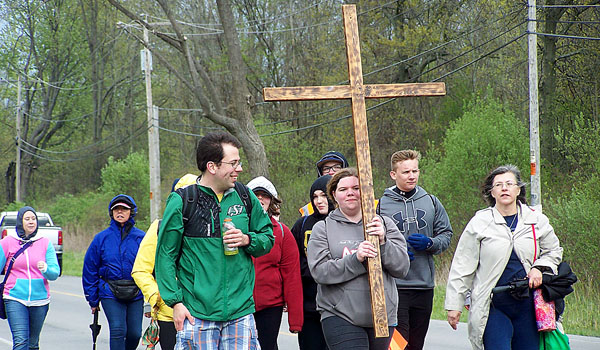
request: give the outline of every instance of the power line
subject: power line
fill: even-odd
[[[554,37],[563,38],[577,39],[586,40],[600,40],[600,37],[588,37],[569,35],[554,34],[546,33],[532,32],[528,32],[528,34],[534,34],[542,36]]]
[[[429,69],[412,78],[411,80],[415,81],[422,76],[447,64],[454,61],[459,58],[491,42],[513,30],[527,22],[523,21],[518,24],[503,32],[486,41],[485,42],[474,47],[460,54]]]
[[[552,20],[540,19],[536,19],[532,21],[539,22],[557,23],[562,24],[600,24],[600,21],[577,21],[557,20]]]
[[[20,148],[20,150],[36,158],[54,162],[70,162],[83,160],[97,157],[103,155],[116,148],[127,143],[132,139],[140,136],[150,128],[142,126],[135,130],[132,134],[128,136],[120,142],[113,144],[109,146],[105,149],[99,152],[86,156],[75,158],[70,158],[62,159],[52,158],[40,155],[30,151],[24,148]]]
[[[35,116],[29,113],[22,111],[23,114],[33,119],[50,122],[56,122],[54,123],[63,122],[67,122],[79,120],[86,118],[90,116],[94,115],[94,113],[90,113],[80,116],[72,118],[66,119],[47,119],[43,117],[41,117]]]
[[[438,81],[463,69],[500,50],[521,38],[527,34],[522,32],[522,34],[514,38],[500,46],[494,49],[474,60],[460,67],[437,78],[432,80],[432,82]],[[279,132],[272,133],[260,135],[261,137],[266,136],[271,136],[283,134],[310,129],[352,117],[352,115],[350,114],[332,120],[300,128],[292,129]],[[365,110],[369,111],[378,108],[384,105],[392,102],[398,99],[400,97],[395,97],[397,98],[392,98],[380,103],[370,107]]]
[[[597,5],[591,4],[589,5],[536,5],[536,8],[589,8],[600,7],[600,5]]]
[[[497,48],[489,52],[470,62],[452,71],[445,74],[440,77],[433,80],[432,81],[434,82],[440,80],[465,68],[471,65],[492,54],[507,46],[512,43],[516,41],[527,34],[528,33],[522,33],[522,34],[514,38]]]

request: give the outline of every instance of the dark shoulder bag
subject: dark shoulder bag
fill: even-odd
[[[17,257],[22,253],[33,243],[33,241],[29,241],[23,245],[13,256],[10,261],[8,268],[6,269],[5,276],[3,281],[0,285],[0,319],[7,319],[6,313],[3,295],[5,284],[10,273],[12,269],[14,263]]]

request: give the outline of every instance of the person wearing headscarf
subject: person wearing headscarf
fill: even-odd
[[[302,282],[304,321],[302,329],[298,334],[299,350],[326,350],[327,346],[324,338],[320,320],[320,316],[316,308],[317,285],[310,272],[307,261],[306,250],[312,231],[313,226],[318,222],[325,219],[330,211],[335,209],[333,204],[327,196],[327,184],[331,177],[330,175],[324,175],[316,179],[311,186],[309,192],[310,205],[317,209],[310,215],[300,217],[293,226],[291,231],[296,241],[299,253],[300,269]]]
[[[258,333],[258,339],[262,350],[277,350],[277,339],[284,308],[288,313],[289,332],[298,333],[302,328],[303,321],[302,300],[302,289],[301,284],[299,255],[295,240],[287,226],[277,220],[280,214],[281,199],[279,199],[275,186],[265,177],[260,176],[250,181],[247,185],[254,193],[271,219],[275,241],[273,247],[268,254],[258,257],[253,257],[255,269],[255,285],[253,294],[256,311],[254,315]]]
[[[49,309],[50,297],[49,280],[56,280],[60,273],[60,269],[53,244],[45,237],[38,236],[38,219],[35,211],[32,207],[25,206],[18,211],[16,223],[16,236],[8,235],[0,241],[0,271],[6,272],[8,266],[16,253],[25,248],[15,259],[11,270],[6,280],[3,293],[4,305],[13,340],[13,350],[35,349],[39,348],[39,338],[45,318]]]
[[[110,220],[109,227],[95,235],[85,255],[82,276],[83,291],[93,314],[98,311],[100,302],[109,323],[110,333],[110,350],[133,350],[137,348],[141,334],[143,314],[143,295],[133,280],[131,274],[134,262],[141,242],[145,235],[144,231],[134,227],[137,207],[133,198],[124,194],[119,194],[110,201],[108,208]]]

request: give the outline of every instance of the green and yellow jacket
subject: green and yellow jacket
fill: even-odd
[[[191,217],[184,220],[182,192],[174,192],[168,197],[158,237],[155,272],[160,294],[165,303],[171,307],[178,303],[183,303],[195,318],[214,321],[227,321],[236,319],[254,312],[253,294],[255,273],[251,257],[258,257],[268,253],[274,244],[274,239],[271,222],[255,195],[249,191],[252,208],[250,219],[239,193],[232,188],[225,192],[220,202],[211,188],[198,185],[194,186],[198,186],[200,197]],[[235,226],[250,237],[250,245],[240,248],[238,254],[231,256],[224,255],[220,225],[227,216],[231,217]]]

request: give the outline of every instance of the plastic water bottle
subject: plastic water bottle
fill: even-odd
[[[230,217],[226,217],[223,222],[222,227],[222,235],[224,235],[226,231],[230,230],[231,229],[235,229],[235,225],[233,223],[231,218]],[[238,254],[238,248],[236,247],[230,248],[223,240],[224,250],[224,254],[229,256]]]

